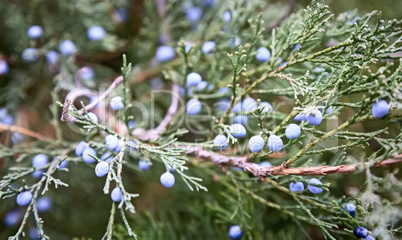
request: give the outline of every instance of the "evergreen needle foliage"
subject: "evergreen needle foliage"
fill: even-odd
[[[325,2],[312,1],[307,7],[282,16],[289,6],[259,0],[251,1],[103,1],[82,0],[78,1],[32,1],[27,5],[17,2],[0,2],[2,38],[0,42],[0,195],[1,239],[213,239],[229,239],[229,227],[238,224],[243,232],[242,239],[355,239],[353,230],[361,225],[376,239],[402,239],[401,187],[399,168],[402,161],[402,63],[402,20],[384,20],[379,10],[360,16],[356,10],[334,15]],[[33,194],[27,205],[21,204],[21,191]],[[233,131],[232,123],[243,124],[247,133]],[[264,145],[250,138],[257,135],[263,137]],[[287,131],[287,125],[298,124]]]

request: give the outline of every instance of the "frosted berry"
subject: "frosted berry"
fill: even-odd
[[[195,24],[199,22],[202,17],[203,13],[202,9],[198,7],[191,7],[187,9],[185,13],[186,13],[186,17],[188,21],[192,24]]]
[[[316,185],[322,185],[322,182],[319,180],[315,178],[311,178],[309,181],[309,182],[308,186],[307,186],[310,192],[314,194],[319,194],[323,192],[323,189],[319,187],[315,186]],[[315,185],[310,185],[310,184],[314,184]]]
[[[63,169],[68,167],[68,162],[69,161],[65,160],[61,162],[59,166],[59,169]]]
[[[289,187],[290,191],[295,192],[299,192],[304,191],[304,186],[302,182],[291,182]]]
[[[118,153],[122,150],[122,149],[125,144],[125,141],[121,139],[118,141],[118,144],[116,148],[113,150]]]
[[[132,140],[128,141],[128,147],[133,150],[136,151],[138,147],[138,144]]]
[[[17,205],[22,206],[28,205],[31,202],[32,198],[32,193],[28,191],[24,191],[18,194],[16,199]]]
[[[380,100],[373,105],[372,110],[373,116],[376,118],[381,118],[387,115],[389,111],[389,106],[387,102],[383,100]]]
[[[36,171],[31,173],[31,176],[36,179],[38,179],[42,177],[44,172],[44,170],[38,170]]]
[[[96,41],[101,40],[104,36],[106,32],[105,31],[101,26],[93,26],[88,29],[87,34],[88,38],[92,41]]]
[[[345,211],[349,212],[350,216],[352,216],[354,218],[356,214],[356,206],[354,204],[348,203],[346,205],[342,207],[344,211]]]
[[[238,240],[242,238],[243,232],[240,226],[238,225],[234,225],[230,227],[228,234],[230,238],[234,240]]]
[[[234,117],[233,120],[234,123],[238,123],[244,125],[246,125],[248,122],[248,117],[245,115],[238,115]]]
[[[268,139],[267,144],[268,147],[271,151],[276,152],[281,151],[283,146],[283,142],[281,138],[279,136],[275,135],[270,135]]]
[[[222,17],[224,22],[229,22],[231,19],[231,15],[230,10],[229,12],[228,10],[224,12]]]
[[[201,49],[204,54],[208,54],[209,53],[214,49],[216,44],[214,44],[216,43],[212,41],[208,41],[206,42],[202,45],[202,49]]]
[[[272,167],[272,164],[271,163],[267,161],[262,161],[264,162],[260,162],[258,165],[261,167]]]
[[[42,154],[39,154],[37,155],[33,158],[32,163],[33,167],[37,168],[41,168],[45,166],[48,162],[48,157],[46,155]]]
[[[107,152],[103,154],[100,159],[104,160],[105,162],[109,163],[113,160],[113,156],[111,156],[111,153]]]
[[[48,197],[44,196],[46,197],[41,197],[37,199],[36,204],[36,205],[38,212],[45,212],[51,209],[52,205],[52,200]]]
[[[186,106],[186,110],[189,115],[194,115],[199,114],[202,108],[201,103],[199,100],[195,99],[191,99],[187,102]]]
[[[38,57],[37,49],[33,48],[28,48],[24,50],[22,54],[22,57],[25,62],[31,62],[35,61]]]
[[[90,80],[94,78],[95,76],[95,72],[93,68],[88,66],[84,66],[86,67],[82,67],[79,71],[81,72],[79,74],[81,79],[88,80]]]
[[[317,126],[318,125],[322,122],[322,114],[319,110],[315,109],[316,110],[312,110],[310,114],[308,115],[307,120],[310,124]]]
[[[366,238],[368,235],[368,230],[366,228],[362,227],[356,227],[353,231],[354,235],[358,238],[360,239],[361,238]]]
[[[265,144],[263,137],[259,136],[261,135],[257,135],[252,137],[251,137],[248,144],[250,151],[254,152],[258,152],[262,150]]]
[[[239,102],[237,103],[233,106],[232,111],[233,113],[237,113],[241,111],[242,111],[242,102]]]
[[[256,109],[257,109],[257,101],[254,99],[250,97],[246,97],[243,101],[242,103],[242,107],[243,111],[248,112],[250,112]]]
[[[109,150],[113,150],[117,147],[119,143],[119,139],[114,135],[107,135],[105,138],[105,142],[107,147]]]
[[[308,120],[307,119],[307,115],[303,113],[301,113],[297,114],[294,118],[294,120],[299,122],[304,121]]]
[[[222,87],[218,89],[218,92],[224,94],[228,93],[229,92],[229,88],[227,87]]]
[[[197,84],[197,90],[198,92],[202,92],[208,85],[209,84],[205,81],[201,81],[201,82]],[[214,85],[209,85],[212,86]]]
[[[12,210],[5,215],[3,220],[5,225],[9,227],[16,226],[19,222],[21,219],[22,215],[21,215],[19,210]]]
[[[27,34],[29,38],[34,39],[40,38],[43,32],[42,28],[41,27],[37,25],[34,25],[32,26],[28,29]]]
[[[161,62],[165,62],[169,61],[173,59],[175,55],[175,51],[173,47],[169,46],[159,46],[156,52],[156,56],[157,60]]]
[[[38,240],[40,239],[39,237],[39,233],[37,228],[35,227],[33,227],[29,229],[29,233],[28,234],[30,238],[30,239],[34,240]]]
[[[217,145],[219,149],[224,149],[228,147],[227,138],[226,136],[222,135],[218,135],[214,138],[213,143],[216,147]]]
[[[109,165],[106,161],[102,161],[97,164],[95,168],[95,172],[96,176],[101,177],[105,176],[109,171]]]
[[[121,189],[118,187],[116,187],[116,189],[115,187],[111,193],[111,199],[115,202],[121,202],[123,198],[123,195]]]
[[[89,144],[84,141],[82,141],[76,146],[75,150],[75,154],[78,156],[82,156],[83,153],[86,148],[89,147]]]
[[[85,116],[85,117],[95,123],[98,123],[98,118],[94,113],[90,112]]]
[[[192,87],[196,86],[202,81],[202,77],[200,76],[201,75],[195,72],[192,72],[188,74],[186,78],[186,86],[188,87]]]
[[[262,107],[262,112],[272,112],[273,110],[273,108],[271,104],[267,102],[261,102],[260,107],[261,109]]]
[[[59,50],[63,55],[67,55],[68,56],[74,54],[76,50],[76,47],[74,43],[70,40],[63,40],[59,45]]]
[[[230,132],[233,137],[238,138],[244,137],[246,134],[246,130],[244,126],[240,124],[232,124],[230,127]]]
[[[175,178],[173,174],[169,172],[167,172],[163,173],[160,177],[160,181],[163,186],[167,188],[172,188],[175,183]]]
[[[140,160],[138,164],[140,169],[143,170],[148,170],[150,167],[150,163],[149,165],[148,161]]]
[[[59,53],[55,51],[48,51],[50,52],[46,53],[46,61],[51,64],[56,64],[57,62],[59,57]]]
[[[299,126],[295,124],[294,125],[293,123],[288,125],[285,131],[285,134],[288,139],[294,139],[300,136],[301,132],[301,130]]]
[[[375,240],[374,236],[370,235],[368,235],[368,236],[363,239],[365,240]]]
[[[125,106],[124,105],[122,97],[118,96],[113,97],[110,101],[110,105],[112,109],[116,111],[121,109]]]
[[[231,101],[229,99],[225,98],[222,99],[218,101],[215,105],[216,110],[221,111],[225,111],[229,108],[230,104]]]
[[[256,59],[261,62],[264,62],[269,60],[271,56],[271,55],[270,51],[266,48],[264,47],[260,47],[262,48],[257,49]]]
[[[96,152],[93,148],[89,147],[87,147],[83,152],[82,157],[84,161],[88,164],[94,163],[96,160],[92,157],[90,155],[96,156]]]
[[[8,73],[9,69],[8,63],[5,60],[1,59],[0,60],[0,76],[2,75],[6,75],[4,74]]]

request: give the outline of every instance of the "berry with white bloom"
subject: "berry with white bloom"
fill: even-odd
[[[258,152],[262,150],[264,146],[265,143],[263,137],[259,136],[261,135],[258,135],[251,137],[248,144],[250,151],[254,152]]]
[[[167,172],[163,173],[160,177],[160,181],[163,186],[167,188],[172,188],[175,183],[175,178],[173,174],[169,172]]]
[[[72,41],[67,39],[67,40],[62,41],[59,45],[59,51],[64,55],[70,56],[70,55],[74,54],[76,50],[76,46],[75,45]]]
[[[83,152],[82,157],[84,161],[88,164],[94,163],[96,161],[92,156],[97,156],[96,155],[96,151],[93,148],[89,147],[87,147]],[[93,155],[91,156],[89,155]]]
[[[86,148],[89,147],[89,144],[84,141],[82,141],[76,146],[75,151],[76,155],[78,156],[82,156],[83,153]]]
[[[111,193],[111,199],[115,202],[121,202],[123,198],[123,195],[121,189],[118,187],[116,187],[116,189],[115,187]]]
[[[0,76],[2,75],[6,75],[4,74],[8,73],[9,69],[8,63],[5,60],[1,59],[0,60]]]
[[[95,172],[96,176],[101,177],[105,176],[109,171],[109,165],[106,161],[102,161],[97,164],[95,168]]]
[[[319,194],[323,192],[323,189],[319,187],[315,186],[316,185],[322,185],[322,182],[319,180],[315,178],[311,178],[309,181],[308,188],[311,193],[315,194]]]
[[[207,54],[211,53],[211,52],[215,47],[216,46],[215,42],[212,41],[208,41],[206,42],[202,45],[202,49],[201,49],[204,54]]]
[[[159,46],[156,52],[156,56],[157,60],[161,62],[165,62],[169,61],[173,59],[175,55],[175,51],[173,47],[169,46]]]
[[[37,25],[34,25],[32,26],[28,29],[27,34],[29,38],[34,39],[40,38],[43,32],[42,28],[41,27]]]
[[[304,186],[302,182],[291,182],[289,187],[290,191],[295,192],[299,192],[304,191]]]
[[[307,121],[311,124],[316,126],[320,124],[322,122],[323,116],[322,118],[322,114],[319,110],[315,109],[311,111],[307,118]]]
[[[101,40],[104,36],[106,32],[101,26],[93,26],[88,29],[87,34],[88,38],[92,41],[96,41]]]
[[[270,135],[267,142],[267,145],[270,150],[274,152],[278,152],[278,151],[282,150],[283,145],[283,141],[282,140],[279,136],[275,135]]]
[[[387,102],[383,100],[380,100],[373,105],[372,110],[373,116],[376,118],[381,118],[387,115],[389,111],[389,106]]]
[[[143,170],[148,170],[150,167],[150,163],[149,165],[148,161],[140,160],[138,164],[140,169]]]
[[[269,60],[271,56],[271,55],[270,51],[266,48],[264,47],[260,47],[262,48],[257,49],[256,59],[261,62],[264,62]]]
[[[22,206],[28,205],[31,202],[32,198],[32,193],[28,191],[24,191],[18,194],[16,199],[17,205]]]
[[[195,99],[191,99],[187,102],[186,106],[186,110],[189,115],[194,115],[198,114],[201,110],[202,109],[201,102],[199,100]]]
[[[228,234],[230,238],[234,240],[238,240],[242,238],[243,232],[240,226],[238,225],[234,225],[230,227]]]
[[[124,105],[122,97],[118,96],[116,96],[111,99],[110,104],[111,108],[116,111],[121,109],[125,106]]]
[[[105,138],[105,142],[107,147],[109,150],[113,150],[117,147],[119,143],[119,139],[114,135],[107,135]]]
[[[246,134],[246,130],[244,126],[240,124],[232,124],[230,127],[230,132],[233,137],[238,138],[244,137]]]
[[[290,124],[286,127],[285,134],[288,139],[294,139],[300,136],[301,132],[301,130],[299,126],[295,124],[292,123]]]
[[[265,113],[266,112],[272,112],[273,110],[273,108],[271,104],[267,102],[261,102],[260,106],[263,110],[261,111]]]
[[[199,73],[194,72],[192,72],[188,74],[186,78],[186,86],[189,87],[194,87],[198,85],[202,80],[202,78]]]
[[[213,143],[216,147],[217,145],[220,150],[224,149],[228,147],[227,138],[225,135],[220,135],[222,134],[218,135],[214,138]]]

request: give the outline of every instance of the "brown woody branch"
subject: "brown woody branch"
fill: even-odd
[[[24,135],[30,136],[36,139],[49,142],[54,140],[51,139],[38,133],[33,131],[19,126],[13,125],[7,125],[0,122],[0,132],[9,131],[18,132]]]
[[[189,149],[186,153],[221,166],[230,166],[242,168],[244,170],[252,173],[254,176],[262,178],[267,176],[282,175],[313,175],[344,174],[350,173],[356,171],[360,167],[383,167],[388,166],[394,164],[402,163],[402,153],[394,158],[387,159],[373,165],[372,163],[368,162],[347,165],[331,166],[304,167],[288,168],[281,166],[266,167],[262,167],[257,164],[252,162],[248,162],[249,160],[247,156],[227,156],[222,154],[210,152],[200,147]]]

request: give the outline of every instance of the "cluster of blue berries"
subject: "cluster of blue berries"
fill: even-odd
[[[322,185],[322,183],[319,179],[313,178],[311,178],[307,187],[310,192],[314,194],[321,194],[323,191],[323,189],[317,186]],[[295,192],[300,192],[304,191],[304,184],[301,182],[291,182],[289,187],[290,191]]]
[[[262,136],[258,135],[251,137],[248,144],[250,151],[254,152],[258,152],[262,150],[265,144],[265,142]],[[269,136],[267,143],[268,148],[272,151],[275,152],[281,151],[283,146],[283,142],[282,139],[278,136],[273,134]]]
[[[366,228],[359,226],[360,227],[356,227],[353,231],[354,234],[357,238],[367,240],[375,240],[375,238],[371,235],[369,235],[368,230]]]

